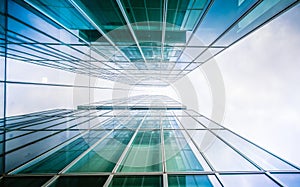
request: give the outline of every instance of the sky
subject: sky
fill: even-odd
[[[300,83],[300,24],[299,20],[300,16],[300,4],[285,13],[249,35],[220,54],[201,68],[212,63],[217,63],[221,72],[224,81],[226,98],[225,113],[222,124],[226,127],[234,131],[281,157],[299,166],[300,164],[300,152],[298,144],[300,141]],[[209,86],[202,73],[200,68],[189,75],[191,79],[198,79],[197,85],[199,93],[198,94],[199,103],[204,103],[198,107],[201,114],[210,115],[212,105],[211,96],[207,90]],[[202,106],[211,106],[205,108]]]

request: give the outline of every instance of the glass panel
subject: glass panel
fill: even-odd
[[[58,150],[52,154],[47,156],[43,159],[34,163],[33,163],[28,167],[17,173],[57,173],[67,166],[70,162],[76,158],[102,137],[108,132],[106,131],[89,131],[87,134],[71,142],[62,148]]]
[[[205,62],[213,57],[215,57],[213,56],[220,52],[224,49],[226,48],[208,48],[208,50],[207,50],[196,59],[195,62]]]
[[[50,185],[52,187],[91,187],[98,187],[103,186],[106,180],[107,180],[107,176],[60,176],[55,182]]]
[[[165,130],[164,133],[164,144],[166,161],[167,167],[167,171],[203,171],[203,168],[194,154],[185,138],[180,130]]]
[[[300,174],[298,173],[272,173],[272,177],[273,175],[277,180],[281,181],[279,182],[285,186],[292,187],[298,187],[300,183]]]
[[[264,0],[242,19],[228,32],[220,39],[213,45],[215,45],[226,46],[231,44],[245,35],[246,35],[254,29],[262,24],[280,12],[296,1],[297,0]]]
[[[239,174],[231,175],[224,175],[220,174],[219,177],[223,185],[227,187],[243,186],[252,187],[264,186],[265,187],[277,187],[278,185],[265,175],[263,174],[245,174],[237,175]]]
[[[115,131],[101,142],[81,159],[73,166],[67,171],[68,173],[73,172],[79,173],[82,172],[111,172],[119,159],[125,148],[130,140],[132,135],[133,135],[133,131],[128,131],[119,130]]]
[[[243,1],[233,0],[228,0],[225,4],[223,0],[215,0],[209,10],[198,29],[197,30],[194,37],[197,37],[201,39],[205,45],[209,45],[210,44],[222,34],[227,28],[253,5],[258,0],[247,0]],[[193,38],[192,37],[191,44],[193,40]]]
[[[204,129],[204,127],[197,121],[193,118],[191,117],[178,117],[179,121],[180,121],[182,126],[186,129]]]
[[[226,141],[228,142],[253,161],[264,169],[267,170],[295,170],[295,168],[282,161],[274,156],[259,148],[255,146],[247,141],[232,133],[226,130],[222,131],[216,131],[216,135],[217,134]]]
[[[162,187],[162,177],[160,176],[115,176],[112,180],[109,186],[112,187],[122,187],[126,186],[135,187],[148,187],[153,186],[158,187]]]
[[[64,142],[81,132],[67,131],[59,132],[58,130],[58,133],[55,133],[49,137],[46,138],[39,141],[28,144],[24,147],[20,146],[18,150],[12,152],[5,155],[6,156],[5,160],[6,164],[6,171],[8,171],[24,163],[49,150]],[[22,142],[18,142],[21,144],[22,146]]]
[[[50,109],[65,108],[73,108],[73,88],[59,87],[47,86],[25,85],[11,84],[7,84],[7,116],[18,115],[23,114]],[[88,100],[88,95],[86,95],[86,99]],[[59,97],[56,96],[59,95]]]
[[[208,128],[223,128],[216,123],[202,116],[199,117],[195,117],[196,119],[197,120],[203,125]]]
[[[196,187],[206,187],[221,186],[217,180],[215,176],[211,175],[169,175],[168,178],[168,186],[171,187],[176,187],[178,186],[183,187],[187,187],[191,186]]]
[[[160,171],[162,170],[161,151],[161,147],[160,142],[161,144],[160,135],[160,131],[139,131],[136,136],[126,155],[119,168],[118,171],[123,172],[151,172]]]
[[[93,28],[91,24],[86,21],[84,17],[80,15],[77,11],[68,1],[64,0],[45,0],[41,1],[33,0],[29,0],[30,3],[37,7],[42,11],[53,18],[61,24],[66,27],[70,29],[91,29]]]
[[[11,187],[15,187],[19,186],[26,187],[41,186],[51,178],[52,177],[42,177],[36,176],[34,177],[6,177],[2,178],[0,182],[0,186]]]
[[[214,135],[208,131],[204,130],[190,130],[187,132],[189,132],[191,136],[194,140],[199,148],[200,148],[214,168],[218,171],[257,171],[258,169],[244,158],[223,142]]]

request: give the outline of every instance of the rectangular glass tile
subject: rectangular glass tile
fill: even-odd
[[[181,123],[182,126],[186,129],[204,129],[203,125],[197,121],[193,118],[191,117],[178,117],[178,119]]]
[[[171,187],[179,187],[177,186],[184,187],[192,187],[190,186],[197,187],[212,187],[221,186],[214,175],[169,175],[168,178],[168,186]]]
[[[295,168],[276,157],[272,155],[242,138],[226,130],[222,130],[218,131],[214,131],[215,133],[240,151],[253,161],[264,169],[267,170],[293,170],[297,169]]]
[[[33,177],[5,177],[0,180],[0,186],[7,187],[17,187],[19,186],[26,187],[41,186],[48,181],[51,177],[52,176],[37,176]]]
[[[224,186],[230,186],[228,187],[239,186],[256,187],[260,186],[269,187],[275,187],[280,186],[273,181],[265,175],[263,174],[236,174],[230,175],[221,174],[219,177],[221,181]]]
[[[62,176],[60,177],[49,186],[52,187],[90,187],[98,187],[103,186],[108,177],[106,176]]]
[[[74,172],[74,173],[95,172],[111,172],[119,159],[125,148],[130,140],[132,135],[133,135],[133,131],[118,130],[116,131],[115,131],[101,142],[92,150],[88,153],[81,159],[72,166],[67,172],[69,173]]]
[[[156,130],[152,130],[154,131],[139,131],[136,136],[126,155],[119,168],[118,171],[123,172],[151,172],[160,171],[162,170],[161,151],[161,146],[160,131]]]
[[[238,3],[237,0],[229,0],[225,4],[223,0],[215,0],[207,13],[204,18],[198,29],[197,29],[194,37],[199,37],[203,41],[204,45],[208,45],[212,43],[218,37],[236,20],[244,13],[255,3],[258,1],[256,0],[247,0],[242,2],[244,3]],[[192,40],[190,41],[193,41],[193,37]],[[218,19],[218,21],[215,20]]]
[[[109,186],[110,187],[122,187],[126,186],[135,187],[151,187],[149,186],[161,187],[163,186],[162,181],[162,177],[160,176],[114,176]]]
[[[196,143],[197,145],[207,158],[214,168],[218,171],[257,171],[258,169],[243,157],[236,152],[230,147],[219,139],[214,135],[208,131],[204,130],[188,130],[189,133]]]
[[[164,133],[164,145],[167,169],[167,171],[202,171],[204,170],[193,151],[192,150],[189,145],[187,141],[180,130],[165,130]]]
[[[67,145],[41,160],[31,164],[30,166],[24,169],[17,173],[57,173],[63,169],[65,167],[72,161],[80,155],[86,150],[103,136],[108,132],[106,131],[91,131],[89,132],[83,136],[78,138]]]
[[[292,187],[298,187],[300,183],[300,173],[272,173],[272,176],[282,184],[285,186]]]

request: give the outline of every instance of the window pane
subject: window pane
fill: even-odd
[[[257,171],[258,169],[244,158],[223,142],[214,135],[208,131],[193,130],[189,130],[189,132],[192,137],[196,143],[197,145],[202,151],[214,168],[218,171]]]
[[[139,131],[136,136],[130,148],[118,170],[121,172],[151,172],[160,171],[162,170],[161,151],[160,131]]]
[[[185,187],[191,187],[189,186],[198,187],[206,187],[221,186],[218,182],[215,176],[211,175],[169,175],[168,178],[168,186],[171,187],[178,187],[176,186]]]
[[[52,177],[39,177],[35,176],[37,177],[6,177],[2,178],[0,182],[0,186],[11,187],[15,187],[19,186],[26,187],[41,186],[51,178]]]
[[[221,174],[219,178],[224,186],[233,187],[239,186],[256,187],[260,186],[269,187],[277,187],[278,185],[265,175],[263,174],[251,174],[229,175],[223,175]]]
[[[294,187],[298,187],[300,183],[300,174],[298,173],[281,173],[275,174],[276,173],[272,174],[276,179],[280,181],[280,183],[284,185],[285,186]]]
[[[126,146],[130,140],[133,133],[132,131],[123,131],[119,130],[121,131],[116,131],[112,133],[109,137],[106,138],[101,142],[92,150],[86,155],[81,159],[72,167],[67,171],[68,173],[73,172],[107,172],[111,172]]]
[[[171,130],[167,130],[169,131],[164,131],[164,144],[166,161],[167,167],[167,171],[202,171],[204,170],[197,158],[191,149],[188,143],[182,133],[178,129],[177,131]]]
[[[107,176],[60,176],[55,182],[50,185],[52,187],[98,187],[103,186],[103,185],[107,179]]]
[[[162,186],[162,177],[160,176],[115,176],[109,186],[112,187],[122,187],[126,186],[135,187],[147,187],[151,186],[160,187]]]
[[[83,136],[69,143],[69,144],[58,150],[52,154],[41,160],[35,163],[34,163],[27,168],[19,172],[20,173],[57,173],[65,167],[72,161],[76,158],[102,137],[103,135],[107,133],[107,131],[91,131],[89,132]]]
[[[221,130],[219,131],[215,131],[218,135],[226,141],[228,142],[256,163],[264,169],[267,170],[295,170],[295,168],[282,161],[274,156],[248,142],[236,135],[226,130]]]

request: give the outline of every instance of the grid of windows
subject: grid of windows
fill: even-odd
[[[287,162],[243,138],[226,128],[191,110],[129,110],[54,110],[11,117],[7,118],[7,134],[5,159],[7,176],[2,178],[1,183],[15,185],[24,183],[29,185],[42,184],[49,186],[83,186],[89,184],[89,186],[214,186],[231,186],[247,184],[251,186],[296,186],[300,178],[299,168]],[[140,97],[140,103],[151,103],[148,97]],[[178,103],[169,98],[165,103]],[[159,95],[152,98],[158,99]]]
[[[297,3],[297,0],[276,0],[272,1],[250,0],[243,1],[237,0],[230,0],[226,4],[221,0],[179,0],[136,1],[128,0],[111,0],[107,1],[83,0],[1,0],[2,8],[1,13],[1,55],[7,57],[8,63],[16,65],[28,63],[54,68],[65,71],[131,84],[145,84],[149,85],[156,84],[166,85],[179,79],[202,64],[206,62],[258,27]],[[156,80],[164,80],[164,83]]]
[[[179,79],[224,50],[260,26],[297,4],[300,0],[229,0],[225,5],[223,0],[146,0],[142,1],[122,0],[97,1],[92,0],[0,0],[0,171],[3,175],[0,179],[0,186],[154,186],[242,186],[246,183],[253,186],[296,186],[300,183],[299,168],[274,155],[194,111],[186,109],[184,105],[167,97],[141,96],[131,98],[106,101],[105,95],[111,95],[112,90],[127,93],[129,89],[116,87],[110,81],[136,85],[156,85],[165,86]],[[97,80],[101,80],[101,84],[94,84]]]

